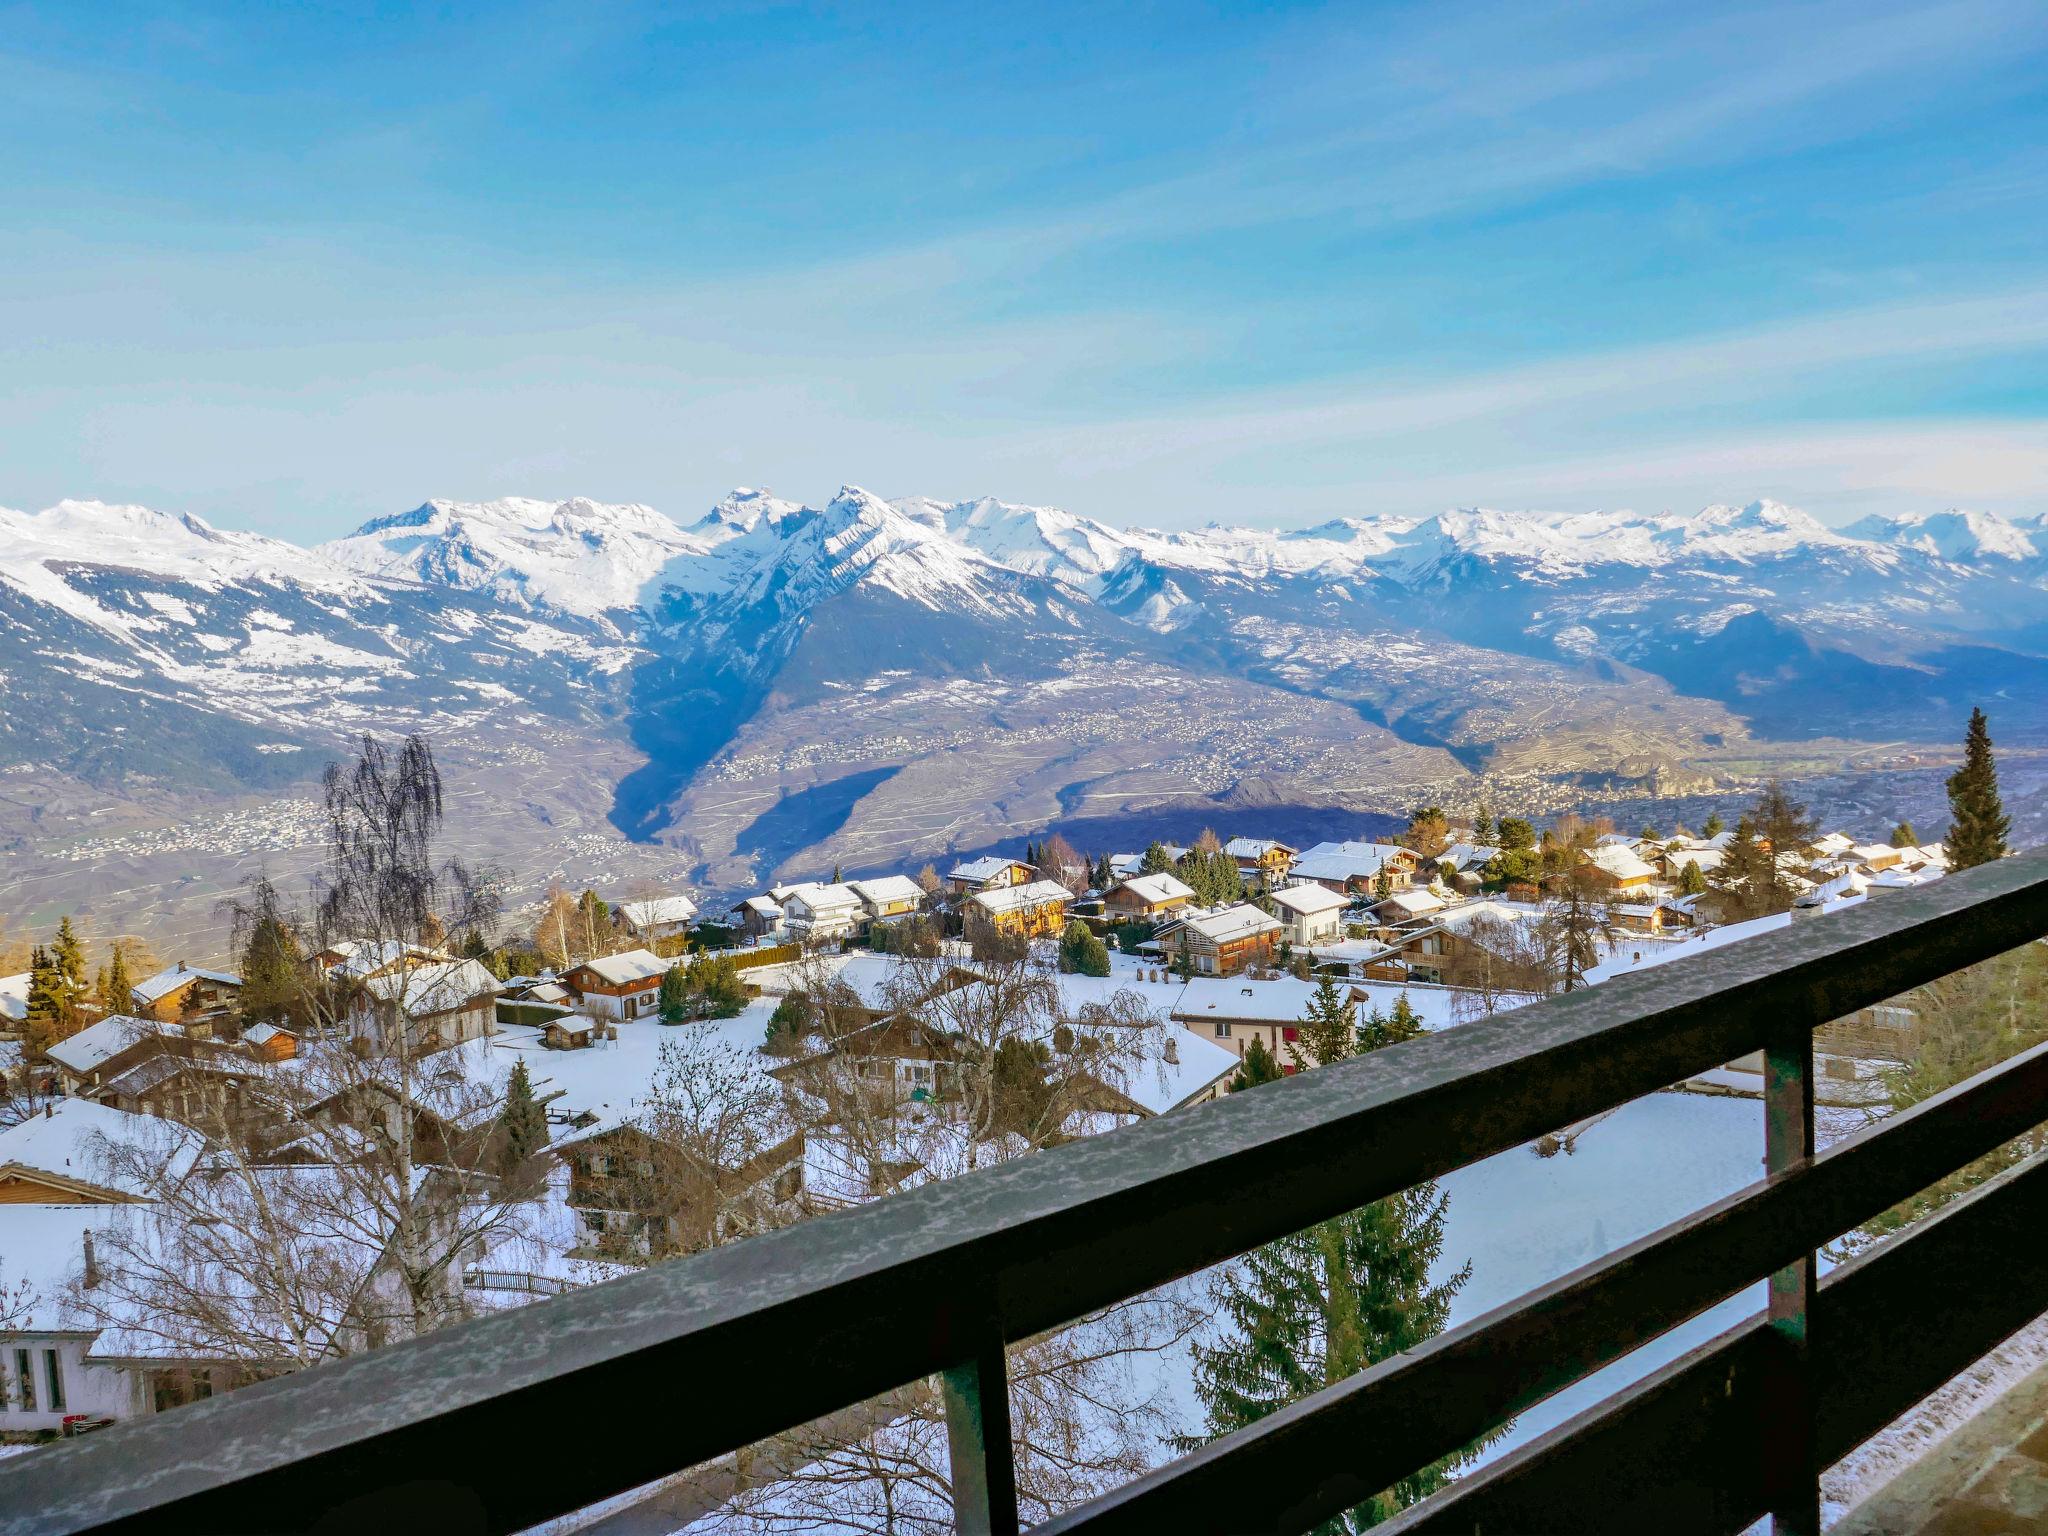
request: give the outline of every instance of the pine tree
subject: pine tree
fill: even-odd
[[[1431,1182],[1255,1249],[1223,1270],[1216,1294],[1223,1325],[1217,1343],[1195,1345],[1195,1388],[1207,1411],[1209,1433],[1183,1445],[1184,1450],[1256,1423],[1297,1400],[1436,1336],[1447,1325],[1452,1299],[1471,1277],[1469,1263],[1435,1284],[1430,1269],[1442,1253],[1448,1198]],[[1475,1446],[1454,1454],[1372,1496],[1317,1530],[1343,1534],[1376,1525],[1444,1485],[1480,1448]]]
[[[1414,1038],[1423,1032],[1422,1022],[1404,990],[1398,997],[1390,1013],[1383,1014],[1376,1006],[1364,1015],[1357,1026],[1355,1046],[1357,1052],[1364,1053]]]
[[[689,982],[683,964],[673,964],[663,973],[658,993],[658,1016],[665,1025],[679,1025],[689,1020],[691,1003]]]
[[[1639,836],[1642,841],[1649,842],[1654,842],[1662,840],[1660,834],[1653,823],[1646,822],[1640,830]]]
[[[1190,942],[1185,930],[1179,936],[1174,967],[1176,973],[1184,983],[1193,981],[1197,975]]]
[[[2003,809],[1987,718],[1980,708],[1974,708],[1966,735],[1964,764],[1946,781],[1952,819],[1944,844],[1950,868],[1959,871],[1989,863],[2007,855],[2011,821]]]
[[[499,1119],[503,1139],[500,1150],[500,1172],[507,1176],[515,1174],[545,1147],[549,1139],[544,1110],[535,1097],[525,1059],[518,1057],[507,1085],[506,1100]]]
[[[1227,1085],[1227,1092],[1237,1092],[1281,1079],[1285,1074],[1261,1038],[1254,1036],[1247,1046],[1238,1069],[1234,1072]]]
[[[1918,847],[1918,836],[1910,820],[1903,820],[1895,827],[1890,835],[1889,844],[1895,848]]]
[[[1710,840],[1718,836],[1725,829],[1725,822],[1717,811],[1709,814],[1702,827],[1702,834],[1703,838]]]
[[[305,993],[303,961],[297,939],[280,915],[266,909],[251,923],[238,960],[243,985],[238,996],[238,1010],[246,1023],[288,1021],[303,1004]]]
[[[61,971],[45,948],[37,946],[32,950],[24,1023],[25,1042],[29,1056],[35,1057],[71,1032],[73,1016],[71,1001]]]
[[[1507,817],[1499,821],[1497,834],[1498,844],[1502,849],[1511,852],[1535,848],[1536,838],[1534,827],[1527,819],[1519,817]]]
[[[1174,869],[1174,862],[1161,842],[1155,840],[1148,845],[1141,862],[1141,873],[1150,874],[1169,872]]]
[[[1703,894],[1708,888],[1706,879],[1696,859],[1688,859],[1679,874],[1676,885],[1679,895],[1690,896]]]
[[[105,983],[101,990],[102,1001],[110,1014],[128,1015],[133,1008],[132,981],[128,971],[125,946],[117,941],[112,945]]]
[[[61,917],[58,933],[50,951],[50,960],[57,970],[62,984],[72,1002],[88,993],[88,980],[84,949],[72,925],[70,916]]]
[[[1747,817],[1739,820],[1733,837],[1725,848],[1722,862],[1714,872],[1714,881],[1728,896],[1736,919],[1746,919],[1770,914],[1776,885],[1776,874],[1772,855],[1761,846]]]
[[[1107,948],[1082,919],[1069,920],[1058,947],[1058,966],[1061,972],[1101,977],[1110,974],[1110,962]]]
[[[1333,978],[1326,974],[1318,982],[1316,990],[1307,1005],[1294,1041],[1288,1047],[1297,1066],[1324,1066],[1351,1055],[1358,1044],[1353,1004],[1338,989]]]
[[[1471,840],[1475,846],[1484,847],[1494,846],[1496,833],[1490,809],[1483,801],[1479,806],[1472,829]]]

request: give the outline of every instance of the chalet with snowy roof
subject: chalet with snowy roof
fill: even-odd
[[[1141,1034],[1138,1059],[1114,1073],[1096,1074],[1081,1096],[1090,1110],[1119,1117],[1147,1119],[1223,1096],[1242,1056],[1226,1042],[1202,1035],[1175,1022]]]
[[[1212,913],[1190,914],[1170,924],[1156,935],[1166,956],[1177,965],[1184,954],[1197,975],[1230,976],[1252,966],[1269,966],[1284,930],[1280,922],[1249,902],[1236,904]]]
[[[268,1021],[259,1023],[243,1032],[240,1043],[258,1058],[274,1062],[293,1059],[297,1055],[298,1043],[297,1033]]]
[[[1888,844],[1869,843],[1854,846],[1850,851],[1851,856],[1864,868],[1874,873],[1897,867],[1904,862],[1904,851]]]
[[[195,1047],[182,1029],[156,1020],[127,1015],[109,1015],[47,1048],[46,1057],[57,1070],[59,1087],[66,1095],[89,1096],[107,1080],[147,1057],[170,1052],[189,1054]]]
[[[746,938],[755,942],[774,941],[785,933],[786,915],[780,903],[772,895],[764,894],[750,897],[734,905],[731,911],[732,925]]]
[[[445,950],[396,940],[338,940],[310,957],[323,975],[354,980],[364,980],[374,976],[384,975],[411,965],[444,961],[452,958]]]
[[[1071,895],[1065,886],[1049,880],[1033,880],[1021,885],[999,886],[976,892],[968,898],[964,908],[965,927],[969,935],[990,934],[1029,938],[1057,935],[1064,929]]]
[[[1244,878],[1249,882],[1265,886],[1273,885],[1286,876],[1299,851],[1277,840],[1233,837],[1224,844],[1224,852],[1232,857]]]
[[[852,933],[862,920],[863,912],[861,899],[851,887],[842,883],[808,883],[778,888],[773,892],[783,910],[786,925],[793,935],[812,942],[830,941]]]
[[[644,944],[659,939],[671,939],[686,935],[697,919],[698,907],[689,897],[680,894],[618,903],[611,908],[614,927]]]
[[[922,906],[926,894],[916,880],[900,874],[895,874],[851,882],[851,889],[858,900],[863,913],[869,920],[890,921],[914,915]]]
[[[1157,920],[1190,904],[1195,898],[1194,890],[1172,873],[1160,872],[1126,879],[1113,886],[1103,897],[1105,914],[1116,920]]]
[[[1348,841],[1319,843],[1303,851],[1292,863],[1291,872],[1295,879],[1320,884],[1343,895],[1372,895],[1383,878],[1391,890],[1402,890],[1411,885],[1420,862],[1414,851],[1394,844]]]
[[[982,892],[1032,883],[1039,872],[1032,866],[1016,859],[992,855],[961,863],[949,872],[946,878],[949,891],[956,896],[965,897]]]
[[[1343,933],[1342,916],[1348,904],[1346,897],[1310,881],[1276,888],[1270,895],[1283,929],[1283,936],[1296,950],[1336,941]]]
[[[241,977],[231,972],[194,967],[181,961],[131,986],[132,1007],[136,1015],[179,1026],[194,1035],[210,1034],[215,1025],[231,1016],[241,991]]]
[[[412,1048],[426,1050],[446,1049],[496,1032],[496,1002],[500,985],[487,969],[472,958],[412,964],[368,978],[363,984],[367,1008],[379,1032],[395,1030],[402,1015]]]
[[[1137,853],[1115,853],[1107,856],[1107,860],[1113,879],[1119,881],[1131,878],[1143,873],[1144,855]]]
[[[1419,888],[1396,892],[1379,902],[1374,909],[1374,915],[1381,924],[1399,927],[1422,922],[1443,911],[1449,904],[1444,897],[1426,888]]]
[[[1656,880],[1657,870],[1642,859],[1628,843],[1598,844],[1583,852],[1581,866],[1596,885],[1610,892],[1645,890]]]
[[[132,1113],[80,1099],[66,1098],[46,1102],[44,1109],[0,1133],[0,1204],[102,1203],[140,1200],[189,1173],[205,1146],[198,1132],[163,1118]]]
[[[31,972],[0,977],[0,1031],[19,1029],[26,1021]]]
[[[1657,852],[1655,860],[1659,874],[1666,881],[1675,882],[1681,877],[1687,864],[1696,865],[1703,876],[1712,875],[1725,861],[1725,850],[1669,843]]]
[[[594,1018],[620,1021],[652,1016],[658,1009],[660,980],[674,962],[660,958],[645,949],[633,949],[614,955],[581,962],[563,972],[559,980],[573,993],[581,1010]]]

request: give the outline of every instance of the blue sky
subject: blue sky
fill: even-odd
[[[851,481],[881,492],[1053,502],[1121,522],[1292,521],[1457,505],[1682,507],[1772,494],[1831,518],[1957,504],[2048,511],[2048,6],[2004,0],[1737,7],[1580,5],[1018,7],[548,4],[465,8],[0,4],[0,504],[33,508],[67,495],[141,501],[308,540],[432,496],[577,495],[650,502],[685,519],[738,483],[814,500]]]

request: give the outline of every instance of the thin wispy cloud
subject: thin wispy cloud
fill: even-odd
[[[0,124],[23,152],[0,165],[13,236],[0,250],[0,501],[119,494],[312,537],[431,492],[629,495],[686,512],[740,479],[816,496],[849,479],[896,491],[1005,494],[1145,522],[1428,509],[1446,499],[1514,505],[1750,494],[1742,473],[1834,511],[1937,499],[2025,501],[2048,348],[2048,194],[2029,172],[2048,152],[2035,78],[2048,42],[2030,5],[1951,0],[1937,5],[1812,5],[1703,13],[1506,5],[1208,13],[1175,27],[1090,12],[1068,47],[1060,16],[890,18],[887,25],[766,8],[670,15],[628,6],[413,20],[368,35],[297,16],[248,27],[201,8],[179,32],[92,29],[33,5],[0,28]]]

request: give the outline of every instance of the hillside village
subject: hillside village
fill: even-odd
[[[340,876],[308,917],[263,886],[237,912],[236,952],[151,966],[118,944],[95,973],[68,919],[25,971],[0,978],[0,1437],[32,1441],[152,1413],[492,1309],[531,1303],[653,1261],[1205,1102],[1349,1055],[1942,879],[1951,853],[1902,825],[1878,839],[1822,830],[1775,784],[1737,824],[1619,830],[1602,820],[1414,812],[1400,836],[1291,847],[1246,827],[1179,845],[1084,854],[1059,835],[941,868],[779,885],[709,909],[681,891],[556,892],[515,923],[492,909],[487,888],[423,879],[450,899],[400,917]],[[1913,1022],[1895,1007],[1870,1011],[1827,1067],[1834,1103],[1866,1103]],[[1689,1085],[1702,1092],[1759,1093],[1757,1064],[1734,1063]],[[360,809],[328,804],[338,860]]]

